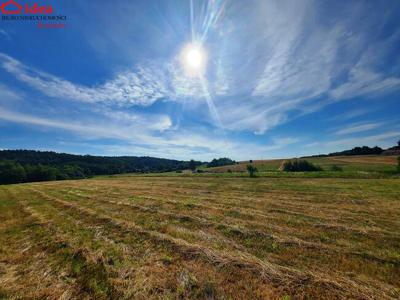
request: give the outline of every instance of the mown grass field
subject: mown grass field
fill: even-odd
[[[221,176],[175,176],[120,176],[82,180],[0,186],[0,298],[31,299],[255,299],[398,299],[400,295],[400,183],[399,178],[383,179],[316,178],[296,178],[232,178]]]
[[[323,168],[322,172],[311,174],[311,177],[361,177],[368,177],[373,178],[378,176],[383,177],[387,175],[391,176],[397,170],[397,156],[365,155],[363,156],[344,156],[322,157],[309,157],[304,159],[314,164]],[[274,159],[272,160],[255,160],[251,162],[255,167],[256,166],[261,176],[290,176],[293,174],[282,172],[278,172],[278,170],[281,165],[286,159]],[[224,173],[230,171],[234,173],[239,172],[246,173],[246,166],[250,164],[249,160],[233,165],[204,169],[208,172],[213,173]],[[343,172],[329,172],[334,165],[343,169]],[[367,173],[371,173],[369,177]],[[295,177],[299,177],[298,173]]]

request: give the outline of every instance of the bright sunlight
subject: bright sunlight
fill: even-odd
[[[185,46],[182,51],[181,56],[181,62],[184,68],[187,75],[196,76],[202,75],[205,72],[207,56],[205,51],[201,45],[192,43]]]

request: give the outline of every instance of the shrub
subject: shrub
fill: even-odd
[[[249,174],[250,177],[255,177],[255,173],[258,172],[257,168],[252,165],[248,164],[250,165],[247,165],[247,170]]]
[[[331,171],[335,171],[335,172],[339,171],[343,171],[343,168],[337,165],[332,165],[330,169]]]
[[[321,171],[322,169],[321,167],[317,166],[316,166],[310,162],[303,160],[295,159],[297,160],[287,161],[283,162],[283,164],[280,169],[287,172],[302,172],[317,171]]]

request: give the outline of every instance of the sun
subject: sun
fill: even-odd
[[[206,65],[207,57],[206,53],[204,49],[200,44],[195,44],[191,43],[186,45],[183,49],[181,53],[181,63],[184,68],[185,72],[189,75],[194,76],[198,76],[203,74],[205,70]]]
[[[200,50],[196,48],[192,48],[191,50],[190,48],[186,55],[186,60],[188,65],[193,68],[198,68],[201,66],[203,58],[203,56]]]

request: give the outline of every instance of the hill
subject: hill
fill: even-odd
[[[349,150],[339,151],[341,152],[335,152],[328,154],[313,155],[309,157],[315,157],[334,156],[343,156],[362,155],[379,155],[383,153],[384,151],[385,150],[377,146],[373,147],[363,146],[361,147],[355,147]]]
[[[329,171],[334,166],[339,166],[346,172],[377,172],[392,171],[396,170],[397,162],[397,156],[367,155],[361,155],[357,156],[336,156],[314,157],[306,157],[304,159],[318,166],[322,167],[325,171]],[[214,173],[239,172],[246,172],[246,168],[248,164],[254,165],[261,172],[276,172],[286,159],[274,159],[270,160],[263,160],[243,161],[233,165],[230,165],[205,169],[206,172]]]
[[[149,172],[163,172],[181,170],[189,168],[190,161],[183,161],[150,157],[137,157],[131,156],[111,157],[84,155],[77,155],[62,153],[25,150],[4,150],[0,152],[0,183],[11,183],[39,181],[83,178],[95,175],[106,175],[126,173]],[[200,165],[202,162],[194,162],[195,165]]]

